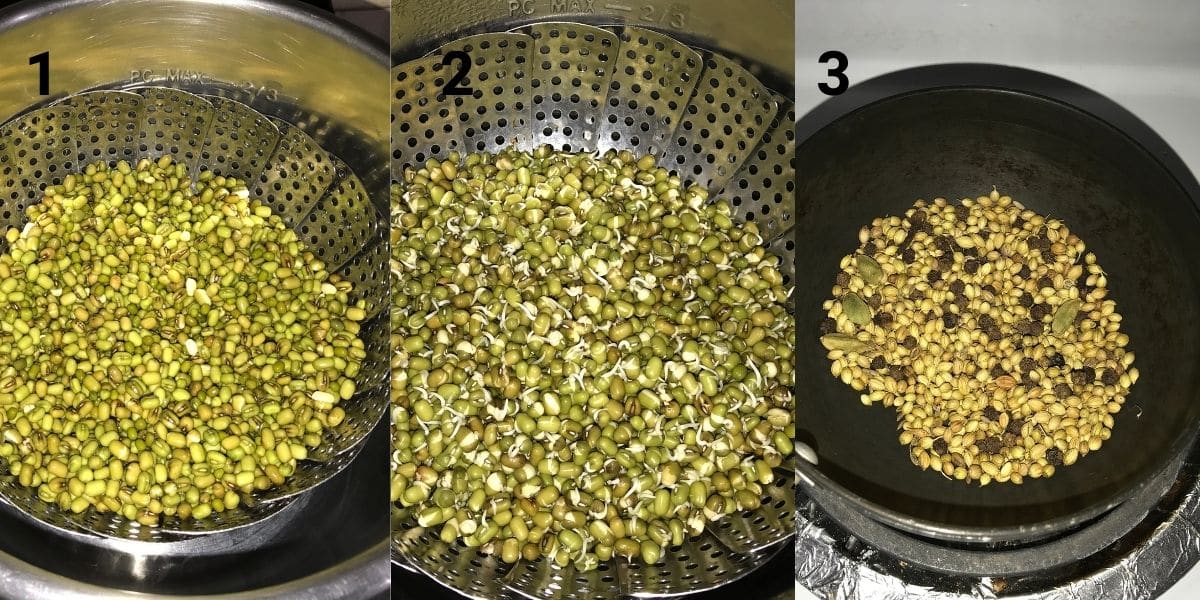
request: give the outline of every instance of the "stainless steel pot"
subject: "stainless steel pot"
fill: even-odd
[[[216,2],[201,0],[73,0],[58,2],[26,2],[0,12],[0,50],[6,58],[0,65],[0,122],[61,100],[68,109],[79,93],[94,89],[121,90],[157,86],[240,102],[262,116],[308,137],[291,138],[309,141],[345,163],[339,181],[361,181],[367,210],[387,212],[388,148],[387,56],[385,50],[312,10],[297,5],[266,1]],[[363,444],[353,446],[357,456],[334,478],[290,499],[270,516],[242,527],[200,535],[151,536],[155,541],[128,540],[50,525],[4,503],[0,508],[0,570],[4,575],[0,595],[28,598],[54,598],[115,593],[122,590],[168,594],[241,593],[249,597],[349,598],[381,595],[387,591],[386,425],[379,425]],[[24,58],[49,51],[49,96],[38,95],[38,68]],[[322,232],[342,226],[351,237],[367,230],[341,207],[342,222],[313,221]],[[328,246],[341,263],[366,254],[334,244],[344,234],[333,232]],[[196,148],[196,167],[228,149]],[[275,128],[243,129],[243,136],[266,135]],[[84,132],[97,124],[93,119],[72,119]],[[300,161],[291,171],[315,168]],[[299,228],[306,209],[293,215]],[[156,123],[149,115],[141,125]]]
[[[689,45],[720,50],[724,56],[755,64],[755,76],[772,89],[790,97],[794,88],[794,3],[789,0],[747,0],[740,2],[709,0],[633,0],[614,2],[599,0],[500,0],[489,2],[470,0],[444,0],[440,2],[420,2],[400,0],[393,2],[392,51],[396,64],[422,55],[452,40],[476,33],[505,31],[536,22],[573,22],[597,25],[626,25],[659,30]]]

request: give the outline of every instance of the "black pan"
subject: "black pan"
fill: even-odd
[[[863,83],[801,119],[797,164],[798,188],[797,275],[808,279],[795,289],[797,324],[798,440],[814,448],[819,464],[799,462],[803,485],[834,491],[876,520],[921,535],[957,541],[1029,541],[1062,531],[1099,516],[1143,489],[1151,477],[1192,445],[1200,412],[1200,279],[1200,188],[1179,158],[1143,122],[1100,95],[1067,81],[1030,71],[987,65],[944,65],[899,72]],[[1141,376],[1115,420],[1112,436],[1102,448],[1046,479],[1026,478],[1023,484],[968,485],[913,466],[898,440],[894,410],[861,405],[858,395],[831,375],[818,329],[840,258],[857,248],[857,230],[877,216],[900,214],[918,198],[973,198],[995,187],[1037,212],[1060,218],[1089,245],[1108,274],[1110,297],[1116,301]]]

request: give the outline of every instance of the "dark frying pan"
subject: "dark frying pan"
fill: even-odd
[[[863,83],[801,119],[797,161],[798,191],[797,272],[808,278],[795,292],[797,321],[798,441],[811,445],[820,459],[816,466],[800,460],[801,483],[837,493],[878,521],[921,535],[957,541],[1032,541],[1062,531],[1100,515],[1142,490],[1150,478],[1192,445],[1200,412],[1200,216],[1195,205],[1200,189],[1180,159],[1141,121],[1101,95],[1067,81],[1031,71],[988,65],[942,65],[899,72]],[[987,193],[995,186],[1037,212],[1061,218],[1087,243],[1109,275],[1110,295],[1118,304],[1141,377],[1115,420],[1112,436],[1102,448],[1046,479],[1026,478],[1024,484],[969,485],[911,465],[906,447],[899,445],[893,409],[862,406],[854,392],[831,376],[818,328],[840,258],[857,248],[857,230],[877,216],[900,214],[918,198],[944,197],[955,200]]]

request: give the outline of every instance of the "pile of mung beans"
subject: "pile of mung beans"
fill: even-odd
[[[532,152],[457,154],[407,170],[393,200],[393,499],[449,544],[457,540],[511,562],[541,558],[587,571],[615,557],[657,564],[665,551],[730,512],[758,508],[777,467],[793,451],[793,322],[777,258],[766,253],[755,223],[735,224],[727,201],[710,202],[704,189],[686,186],[651,158],[611,151],[601,156],[558,152],[544,146]]]
[[[45,190],[44,200],[27,208],[27,225],[6,232],[7,250],[0,258],[0,454],[19,485],[35,488],[39,498],[73,514],[91,509],[153,526],[164,515],[198,519],[239,507],[252,492],[283,484],[322,438],[322,432],[346,419],[339,402],[351,398],[365,350],[357,335],[364,308],[349,304],[350,283],[333,274],[268,207],[252,199],[242,182],[206,172],[191,182],[184,166],[164,157],[156,161],[97,163]]]
[[[900,443],[908,447],[912,463],[958,480],[1021,483],[1027,477],[1047,477],[1099,447],[1109,438],[1115,415],[1139,375],[1113,299],[1108,298],[1107,276],[1083,241],[1060,220],[1044,217],[996,192],[956,204],[940,199],[919,202],[902,217],[879,218],[860,231],[858,251],[842,259],[821,332],[834,375],[860,393],[863,404],[880,403],[897,411]]]

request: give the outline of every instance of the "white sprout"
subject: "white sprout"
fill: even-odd
[[[746,365],[755,373],[756,379],[760,388],[763,386],[763,378],[759,370],[755,365],[753,360],[747,357],[746,361]]]

